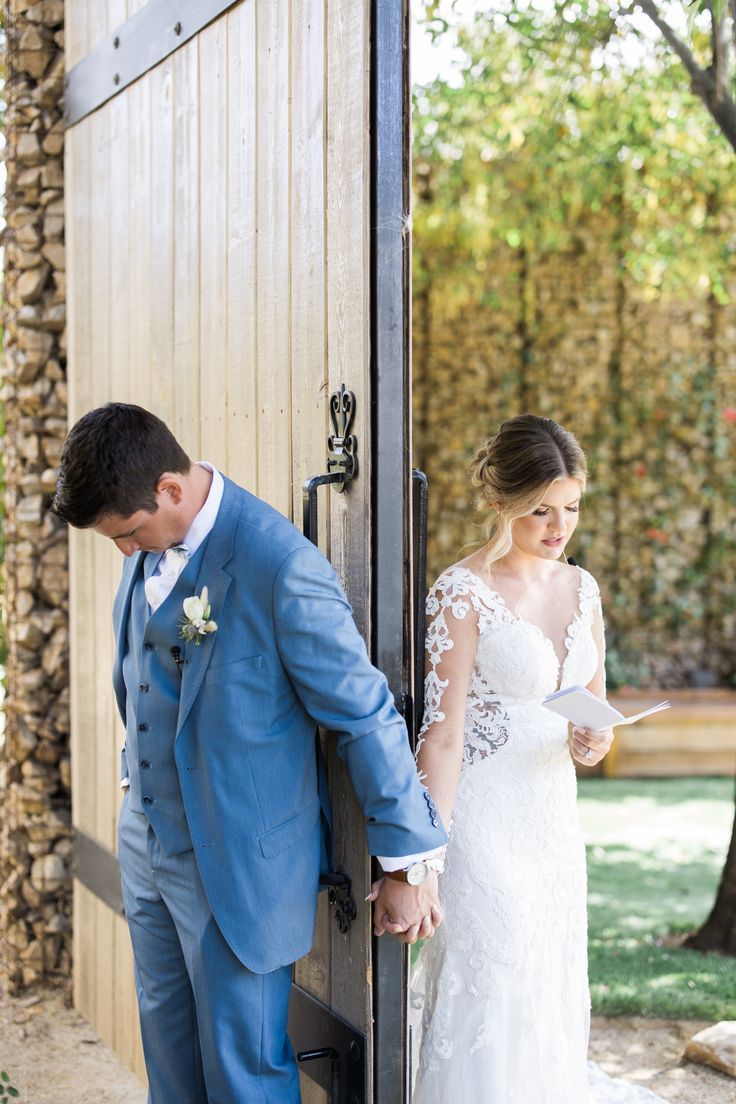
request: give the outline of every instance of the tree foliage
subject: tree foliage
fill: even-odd
[[[419,238],[425,229],[432,242],[432,258],[419,257],[418,278],[420,286],[425,264],[478,263],[499,240],[537,253],[573,247],[581,216],[625,208],[631,229],[621,247],[625,269],[654,296],[661,289],[709,290],[723,302],[734,243],[729,214],[736,199],[732,153],[722,134],[682,81],[679,68],[655,43],[645,56],[636,50],[637,35],[631,31],[633,50],[612,42],[621,25],[603,5],[591,3],[515,6],[497,10],[489,3],[452,26],[441,12],[448,4],[425,2],[426,27],[434,37],[453,33],[462,62],[458,69],[415,91],[415,170],[419,202],[414,216]]]
[[[502,22],[512,27],[526,45],[531,55],[551,58],[562,68],[574,63],[577,50],[602,50],[619,64],[625,64],[638,53],[630,48],[635,39],[647,40],[656,53],[658,68],[668,68],[679,86],[698,98],[727,142],[736,150],[736,6],[728,0],[627,0],[490,0],[483,8],[480,18],[498,27]],[[429,26],[436,34],[448,29],[449,23],[443,12],[456,12],[464,7],[463,0],[424,0]],[[629,50],[616,49],[624,39],[628,42]]]

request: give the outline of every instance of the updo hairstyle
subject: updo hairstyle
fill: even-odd
[[[531,414],[523,414],[504,422],[496,435],[488,439],[475,456],[470,469],[472,484],[480,490],[476,499],[477,508],[487,516],[483,526],[484,543],[489,541],[487,563],[491,563],[507,554],[512,547],[512,526],[515,519],[530,514],[543,502],[549,486],[557,480],[569,477],[580,481],[582,493],[585,489],[587,470],[585,455],[575,436],[551,419]]]

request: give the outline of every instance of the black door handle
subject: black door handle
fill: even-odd
[[[313,477],[305,482],[303,486],[303,533],[313,544],[318,545],[318,497],[317,492],[319,487],[326,484],[344,482],[343,473],[332,473]]]

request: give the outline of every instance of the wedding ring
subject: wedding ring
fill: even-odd
[[[592,757],[592,748],[588,747],[584,754],[584,758],[589,759]]]

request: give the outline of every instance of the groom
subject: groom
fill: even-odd
[[[344,595],[328,562],[283,516],[203,462],[192,464],[164,423],[138,406],[112,403],[88,413],[74,425],[65,443],[53,509],[70,524],[111,538],[127,558],[113,610],[117,647],[113,682],[127,737],[122,757],[119,853],[124,902],[134,950],[137,993],[149,1084],[149,1104],[298,1104],[298,1077],[286,1030],[292,963],[311,947],[320,871],[328,866],[329,807],[319,785],[315,724],[332,731],[367,819],[367,842],[388,875],[375,884],[375,928],[412,942],[441,922],[432,859],[447,839],[431,798],[419,781],[405,732],[383,676],[371,666]]]

